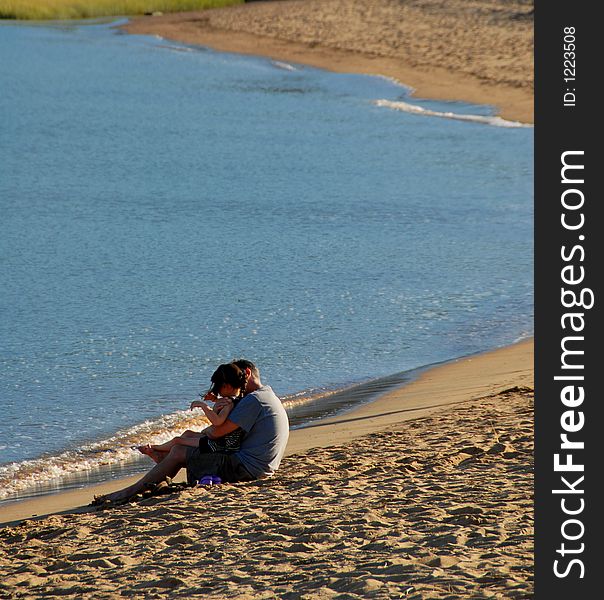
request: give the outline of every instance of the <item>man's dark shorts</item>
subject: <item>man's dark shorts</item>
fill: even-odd
[[[187,480],[189,484],[193,484],[207,475],[212,475],[220,477],[223,482],[230,482],[249,481],[254,479],[234,454],[225,454],[217,452],[201,452],[198,447],[190,447],[187,452],[186,462]]]

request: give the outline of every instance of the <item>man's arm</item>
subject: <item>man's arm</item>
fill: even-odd
[[[229,416],[222,425],[212,426],[201,432],[211,439],[217,439],[239,428],[243,429],[244,431],[249,432],[258,418],[260,411],[260,406],[256,398],[251,394],[242,399],[232,410]]]
[[[202,433],[211,439],[218,439],[239,428],[239,425],[231,421],[227,418],[223,424],[219,425],[214,425],[204,429]]]

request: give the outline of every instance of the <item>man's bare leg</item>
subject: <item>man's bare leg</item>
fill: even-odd
[[[148,483],[157,483],[164,480],[167,477],[173,477],[178,473],[180,469],[186,466],[187,446],[177,445],[173,447],[165,458],[148,472],[144,477],[132,485],[97,499],[101,501],[106,500],[114,501],[126,499],[134,495],[143,490]]]

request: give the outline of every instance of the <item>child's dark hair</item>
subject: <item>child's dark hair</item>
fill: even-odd
[[[246,385],[246,373],[236,365],[232,363],[220,364],[211,377],[212,386],[210,391],[215,392],[224,384],[228,384],[240,390],[240,395],[244,393]]]

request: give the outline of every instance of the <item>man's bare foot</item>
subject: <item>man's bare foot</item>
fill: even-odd
[[[142,446],[137,446],[136,449],[143,454],[149,456],[155,463],[159,463],[164,459],[168,452],[163,452],[156,449],[152,445],[147,444]]]
[[[125,489],[117,491],[107,495],[106,498],[112,502],[114,502],[127,499],[136,494],[138,491],[131,488],[125,488]]]
[[[120,490],[111,494],[95,496],[93,500],[92,505],[102,505],[112,503],[116,503],[121,501],[126,500],[135,494],[137,492],[130,492],[128,487],[123,490]]]
[[[137,494],[143,487],[138,482],[133,485],[109,494],[99,496],[95,496],[94,500],[94,504],[104,504],[108,502],[114,503],[129,499],[131,497]]]

